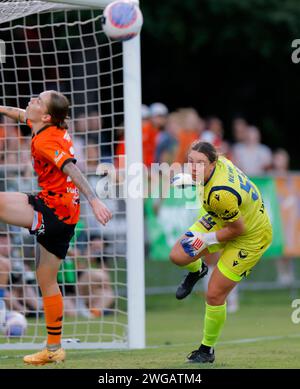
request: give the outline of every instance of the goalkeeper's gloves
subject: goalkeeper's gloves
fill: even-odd
[[[216,236],[216,232],[202,233],[195,231],[189,231],[185,233],[186,238],[181,239],[181,243],[182,247],[186,254],[187,254],[191,257],[194,257],[198,255],[203,251],[209,246],[214,244],[218,244],[219,242]]]

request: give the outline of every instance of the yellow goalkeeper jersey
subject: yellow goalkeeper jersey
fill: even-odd
[[[233,222],[242,217],[246,228],[243,234],[231,242],[239,246],[242,243],[252,250],[261,249],[265,243],[265,232],[272,229],[270,221],[266,211],[262,197],[256,185],[239,169],[230,161],[224,157],[219,157],[216,166],[209,179],[204,186],[203,201],[203,207],[206,212],[218,220],[218,227],[221,228],[227,223]]]

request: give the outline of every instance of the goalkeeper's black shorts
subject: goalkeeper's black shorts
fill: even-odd
[[[29,193],[28,196],[28,201],[35,211],[33,223],[31,229],[29,229],[30,233],[36,235],[37,241],[48,251],[56,256],[60,259],[65,259],[69,246],[70,241],[73,237],[76,224],[67,224],[58,219],[54,212],[54,210],[46,206],[42,199]]]

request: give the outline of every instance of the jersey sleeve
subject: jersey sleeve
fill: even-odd
[[[73,151],[71,146],[68,151],[59,141],[52,138],[47,138],[49,139],[41,140],[36,143],[36,149],[40,155],[46,159],[51,162],[60,169],[64,169],[63,168],[67,162],[71,162],[76,163],[76,159],[74,157]]]
[[[211,192],[210,197],[209,204],[213,212],[221,219],[228,222],[233,222],[239,219],[241,215],[241,212],[239,208],[239,200],[236,194],[228,190],[224,189]]]

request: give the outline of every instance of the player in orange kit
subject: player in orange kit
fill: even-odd
[[[35,234],[37,238],[36,259],[36,270],[37,280],[42,293],[47,333],[47,346],[44,350],[24,357],[25,364],[42,365],[48,363],[65,361],[65,352],[61,345],[61,338],[63,318],[63,299],[57,281],[57,275],[61,262],[65,257],[69,247],[69,243],[74,234],[74,230],[79,218],[80,211],[79,190],[86,197],[92,208],[96,219],[104,225],[111,219],[112,214],[98,198],[88,182],[76,166],[72,141],[67,131],[67,125],[65,121],[68,115],[69,101],[63,94],[55,91],[44,91],[37,97],[31,99],[25,111],[18,108],[0,106],[0,113],[30,126],[32,130],[31,152],[34,169],[38,177],[38,183],[42,190],[37,195],[9,192],[0,192],[0,220],[5,223],[28,228],[31,234]]]

